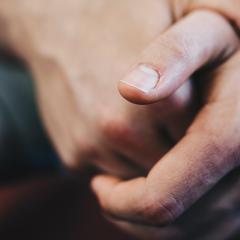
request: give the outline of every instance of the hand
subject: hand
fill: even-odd
[[[141,4],[137,1],[113,3],[107,0],[90,4],[86,1],[72,0],[66,5],[65,1],[31,1],[23,0],[19,6],[18,1],[11,1],[3,0],[1,4],[0,16],[3,21],[2,41],[28,63],[35,77],[39,105],[46,127],[55,146],[67,166],[74,169],[85,164],[94,164],[106,172],[125,177],[136,175],[142,175],[181,138],[194,115],[196,108],[193,103],[194,96],[191,81],[187,82],[167,99],[149,109],[143,106],[134,106],[124,101],[118,96],[115,86],[116,82],[131,63],[135,61],[138,53],[151,39],[168,28],[173,22],[171,11],[173,7],[170,1],[144,0]],[[159,37],[160,41],[171,48],[167,48],[161,53],[171,56],[168,63],[180,61],[181,55],[181,49],[186,49],[186,42],[181,40],[197,32],[196,38],[191,39],[189,52],[195,52],[187,59],[192,63],[188,69],[188,73],[195,71],[199,67],[213,60],[224,61],[236,50],[236,42],[234,32],[226,21],[216,14],[208,12],[191,15]],[[206,17],[209,22],[207,28],[202,29],[202,17]],[[186,27],[187,34],[178,31]],[[180,123],[176,125],[174,119],[178,119]],[[214,45],[217,38],[219,45]],[[156,108],[159,116],[155,118],[156,112]]]
[[[181,229],[181,218],[177,218],[211,189],[217,182],[231,171],[239,166],[240,154],[239,150],[240,138],[240,126],[239,122],[240,116],[239,77],[240,51],[229,60],[214,71],[200,77],[199,81],[204,87],[205,96],[203,106],[190,126],[182,140],[154,166],[146,178],[139,178],[126,181],[109,176],[98,176],[92,181],[93,188],[98,197],[102,207],[113,220],[124,229],[138,235],[148,234],[148,238],[155,239],[163,238],[176,239],[176,235],[184,238],[184,234],[190,234],[191,227],[198,229],[202,238],[206,232],[200,230],[200,225],[204,226],[208,224],[208,220],[217,217],[214,223],[217,227],[224,223],[224,234],[217,235],[216,231],[208,226],[207,238],[198,239],[227,239],[234,231],[236,232],[239,225],[238,219],[231,215],[236,209],[239,201],[236,186],[232,188],[228,181],[218,187],[215,193],[204,197],[213,203],[207,203],[206,216],[199,219],[199,211],[205,211],[201,207],[197,213],[189,211],[189,218],[185,218],[182,224],[186,227]],[[222,197],[227,204],[225,210],[219,215],[213,210],[223,209],[224,205],[219,204]],[[226,193],[218,195],[221,188]]]
[[[163,134],[156,134],[156,129],[159,129],[159,121],[154,118],[149,122],[149,109],[141,106],[137,109],[116,98],[113,78],[118,79],[127,66],[133,62],[139,50],[158,33],[160,33],[172,24],[171,11],[172,5],[167,1],[146,1],[141,5],[142,12],[135,8],[139,1],[110,5],[111,1],[102,1],[103,5],[88,5],[88,1],[72,1],[67,4],[63,1],[52,2],[46,1],[21,1],[20,6],[18,1],[12,1],[2,0],[1,5],[1,19],[4,23],[1,34],[2,41],[28,63],[35,77],[41,111],[53,142],[67,165],[76,168],[83,162],[91,162],[111,173],[123,176],[136,174],[135,163],[146,169],[150,168],[154,161],[168,150],[173,145],[165,145],[166,141]],[[156,109],[163,108],[166,115],[160,126],[165,131],[176,141],[184,132],[188,122],[193,117],[187,114],[192,108],[191,104],[192,100],[191,83],[187,81],[185,87],[181,88],[176,95],[172,95],[164,104],[156,105]],[[205,51],[208,43],[215,43],[216,39],[225,44],[221,44],[222,49],[211,48],[209,52],[213,59],[224,60],[234,52],[236,44],[232,37],[231,28],[220,17],[216,22],[211,20],[208,33],[214,29],[213,34],[202,34],[207,42],[199,47],[198,52]],[[182,119],[176,130],[174,121],[169,127],[169,120],[172,115],[178,119]],[[133,160],[123,163],[123,158],[119,154]],[[125,136],[134,136],[130,139],[137,139],[137,144],[129,139]],[[130,24],[129,20],[134,16],[138,19]],[[107,9],[112,12],[111,16],[105,14]],[[103,47],[99,48],[99,39],[104,39],[101,43]],[[178,111],[166,111],[166,104],[169,110],[176,109]],[[148,17],[149,22],[142,18],[143,15]],[[112,104],[103,110],[104,104]],[[200,65],[212,58],[202,60]],[[224,48],[222,58],[218,57]],[[146,125],[153,127],[146,131]],[[129,164],[134,165],[129,171]],[[141,115],[146,117],[139,121]],[[126,5],[129,10],[125,13]],[[125,18],[118,18],[119,14]],[[161,15],[161,24],[158,20]],[[197,56],[192,56],[192,61]],[[198,36],[203,37],[199,32]],[[93,20],[97,15],[97,19]]]
[[[10,48],[27,62],[33,73],[41,112],[49,134],[55,146],[67,167],[76,169],[85,164],[92,164],[107,172],[125,177],[144,174],[147,169],[151,168],[155,161],[168,150],[170,145],[156,128],[155,122],[151,120],[150,114],[145,107],[136,107],[122,99],[116,88],[117,82],[121,75],[135,59],[138,53],[154,35],[164,30],[170,23],[170,14],[165,3],[153,0],[144,0],[138,8],[133,8],[139,1],[124,2],[120,1],[113,4],[111,0],[106,0],[91,2],[83,0],[70,0],[67,5],[65,1],[53,1],[25,0],[20,2],[3,0],[0,11],[6,10],[1,14],[4,21],[4,36],[2,40]],[[160,14],[163,18],[160,24],[157,20]],[[148,21],[142,18],[143,14],[148,16]],[[190,93],[185,96],[190,97]],[[150,127],[144,128],[145,125]],[[148,157],[148,161],[144,160]]]
[[[221,181],[208,193],[196,203],[177,220],[171,224],[163,226],[152,226],[121,220],[105,215],[109,221],[124,231],[140,239],[153,240],[186,240],[190,239],[203,240],[215,240],[238,239],[239,235],[239,231],[240,221],[238,212],[238,208],[240,199],[239,186],[240,183],[239,178],[239,168]]]

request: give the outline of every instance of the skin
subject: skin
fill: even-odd
[[[205,174],[205,166],[210,164],[218,146],[215,142],[211,127],[201,128],[196,133],[195,127],[191,127],[193,133],[186,136],[185,132],[195,114],[196,109],[192,84],[189,79],[194,72],[206,64],[226,61],[238,48],[238,40],[233,29],[226,19],[235,20],[235,14],[227,14],[223,17],[216,13],[226,8],[222,6],[218,9],[212,6],[198,5],[199,1],[145,1],[136,9],[137,1],[113,3],[107,0],[90,4],[86,1],[70,0],[68,5],[63,1],[20,1],[12,1],[2,0],[0,14],[2,30],[1,35],[1,43],[28,64],[34,76],[40,109],[51,139],[67,167],[75,170],[84,165],[94,165],[108,173],[125,178],[144,174],[154,165],[157,160],[161,159],[146,178],[141,178],[120,184],[121,180],[110,177],[97,177],[93,183],[94,189],[107,212],[119,219],[154,224],[162,224],[174,219],[205,192],[236,164],[231,162],[221,171],[223,159],[214,169],[209,181],[204,185],[202,178]],[[152,95],[144,94],[120,83],[119,88],[122,95],[128,100],[143,104],[156,102],[151,107],[132,105],[121,98],[117,93],[116,84],[130,65],[136,62],[146,62],[158,67],[167,77],[170,72],[176,73],[167,82],[164,89],[157,88]],[[173,217],[168,211],[159,217],[159,200],[159,190],[162,186],[160,202],[169,204],[173,211]],[[193,178],[189,189],[194,192],[188,200],[185,180]],[[133,211],[129,200],[132,193],[133,199],[142,199]],[[182,170],[171,180],[165,173],[177,173],[173,170],[181,165]],[[200,152],[198,159],[191,159],[198,154],[184,156],[188,148],[196,153]],[[203,10],[194,12],[180,21],[185,14],[199,8],[208,8],[212,11]],[[157,39],[139,56],[140,52],[152,39]],[[201,142],[201,134],[205,133],[209,134],[209,140]],[[201,25],[203,17],[209,24],[202,30]],[[176,165],[173,160],[175,155],[181,159]],[[208,114],[202,116],[202,122],[208,121]],[[118,194],[115,190],[119,184],[123,186]],[[196,176],[188,173],[196,168]],[[215,118],[209,118],[212,122],[215,127]],[[176,148],[171,148],[181,139]],[[191,42],[185,41],[192,35]],[[180,29],[188,29],[187,34]],[[175,197],[175,188],[179,196]],[[149,16],[146,21],[143,15]],[[111,196],[116,194],[120,199]],[[140,215],[135,216],[134,210]],[[170,154],[164,154],[171,149]],[[178,65],[182,60],[183,66]],[[179,24],[174,24],[179,19]],[[192,146],[192,140],[196,147]],[[145,203],[150,204],[146,208]],[[176,118],[179,123],[175,123]]]
[[[124,229],[144,239],[150,236],[154,239],[178,239],[189,239],[188,230],[192,229],[199,233],[199,239],[227,239],[235,232],[236,234],[239,224],[236,209],[231,207],[238,202],[238,189],[231,186],[237,185],[238,179],[232,182],[225,178],[211,193],[205,195],[217,182],[231,171],[239,166],[239,126],[238,121],[239,117],[239,69],[240,51],[233,58],[204,78],[208,80],[205,86],[206,96],[203,106],[181,141],[155,165],[146,178],[137,178],[126,182],[111,176],[97,176],[92,183],[93,188],[99,199],[101,205],[106,212],[110,216],[111,220]],[[192,208],[186,218],[181,214],[200,198],[198,205]],[[222,223],[223,233],[219,228],[209,229],[211,218],[215,226]],[[218,204],[223,199],[227,207]],[[201,206],[208,205],[207,210]],[[217,220],[218,212],[222,212]],[[236,172],[237,179],[239,176],[238,170]],[[227,224],[231,220],[233,225]],[[210,237],[214,234],[219,237]],[[198,220],[194,222],[196,215]],[[231,189],[236,189],[232,193]],[[185,224],[180,224],[186,220]]]
[[[136,239],[149,239],[153,240],[157,239],[170,240],[181,239],[214,240],[239,239],[239,228],[240,222],[237,207],[239,204],[239,172],[236,170],[217,184],[213,189],[196,203],[177,220],[170,224],[163,226],[151,226],[143,224],[138,224],[131,221],[125,221],[106,215],[108,220],[126,232],[138,238]]]
[[[181,236],[176,226],[169,224],[175,222],[178,217],[207,192],[223,177],[239,165],[239,127],[237,121],[239,117],[239,110],[238,83],[240,55],[238,52],[232,59],[207,76],[202,76],[199,80],[205,79],[204,88],[204,102],[199,112],[181,140],[156,164],[145,178],[138,178],[127,181],[123,181],[112,176],[99,176],[94,179],[92,185],[101,205],[110,216],[118,220],[116,224],[128,231],[136,233],[139,237],[144,236],[143,232],[153,238],[174,239]],[[177,34],[182,31],[176,31],[176,27],[167,31],[158,39],[147,47],[135,65],[119,84],[119,89],[122,95],[128,100],[135,103],[144,104],[155,103],[167,97],[187,80],[195,70],[193,66],[199,66],[199,62],[185,60],[190,56],[184,53],[184,45],[180,48],[179,61],[174,62],[171,53],[166,56],[164,51],[165,45],[162,36],[170,35],[174,32],[175,39],[180,39],[180,45],[182,39]],[[127,81],[132,78],[132,72],[142,63],[154,69],[159,73],[160,81],[151,91],[145,92]],[[196,35],[198,31],[190,35],[186,23],[182,29],[178,24],[178,30],[184,30],[192,41]],[[151,226],[164,226],[170,225],[168,231],[177,235],[171,237],[165,227],[154,228]],[[226,239],[224,235],[216,237],[206,239]],[[196,54],[197,50],[191,52],[191,46],[187,48],[188,52]],[[197,59],[202,62],[203,57]],[[178,77],[173,76],[176,71]]]
[[[143,106],[137,106],[127,102],[118,94],[117,83],[130,65],[134,63],[140,52],[149,42],[170,25],[172,20],[166,1],[144,0],[140,8],[136,9],[137,0],[130,2],[113,3],[109,0],[98,1],[89,5],[88,1],[71,0],[66,8],[65,1],[57,1],[57,8],[55,2],[43,1],[36,0],[32,1],[25,0],[20,2],[4,0],[1,4],[2,34],[2,45],[6,46],[28,64],[34,76],[39,105],[45,125],[52,140],[65,165],[72,170],[76,170],[85,165],[93,165],[104,171],[124,178],[146,174],[156,161],[168,151],[173,144],[183,133],[188,123],[194,114],[192,87],[190,83],[186,83],[167,103],[169,111],[164,111],[166,116],[158,119],[152,117],[152,112]],[[169,122],[171,116],[179,118],[179,127],[172,123],[173,129],[169,134],[164,122]],[[141,16],[145,14],[149,17],[147,21]],[[161,23],[157,20],[162,16]]]

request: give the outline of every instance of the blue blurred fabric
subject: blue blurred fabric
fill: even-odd
[[[9,179],[17,177],[22,177],[41,172],[58,171],[62,169],[59,159],[53,149],[47,136],[40,119],[36,104],[33,82],[31,76],[25,67],[18,61],[6,56],[4,57],[0,57],[0,179]]]

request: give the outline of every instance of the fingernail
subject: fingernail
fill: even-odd
[[[121,82],[123,82],[144,92],[147,93],[151,90],[155,88],[157,84],[160,79],[160,76],[158,72],[152,68],[146,65],[142,64],[138,66],[129,73],[125,79],[121,80]]]

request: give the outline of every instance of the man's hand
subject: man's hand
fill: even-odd
[[[211,85],[206,88],[204,93],[206,97],[202,108],[182,139],[178,144],[157,163],[146,178],[138,178],[126,182],[110,176],[97,176],[93,182],[93,187],[103,208],[112,216],[122,221],[128,221],[148,225],[164,225],[175,220],[198,199],[202,196],[226,174],[239,164],[239,138],[238,134],[240,127],[236,120],[239,116],[239,106],[237,76],[237,69],[239,62],[239,54],[219,69],[212,78]],[[200,27],[205,22],[208,26],[212,23],[206,11],[199,11],[202,16],[201,20],[196,18],[196,12],[190,15],[169,29],[147,48],[131,70],[119,84],[120,92],[126,99],[136,103],[145,104],[157,102],[168,97],[196,71],[208,62],[208,63],[225,51],[223,45],[222,38],[210,40],[213,35],[220,29],[212,27],[210,32]],[[170,50],[166,50],[166,46],[171,46]],[[232,36],[229,31],[227,37]],[[144,65],[145,70],[141,71]]]
[[[109,173],[125,177],[143,174],[181,138],[195,113],[194,98],[191,81],[187,82],[167,99],[149,109],[143,106],[135,106],[122,100],[118,94],[115,86],[117,81],[125,70],[135,61],[140,50],[158,34],[166,30],[173,23],[172,12],[174,5],[169,1],[143,0],[139,6],[139,0],[114,2],[107,0],[91,2],[84,0],[60,1],[33,0],[13,1],[3,0],[1,3],[0,18],[2,25],[2,42],[29,64],[36,81],[36,88],[41,112],[49,134],[56,148],[66,165],[72,169],[76,169],[85,164],[92,164]],[[191,66],[184,74],[189,75],[196,69],[207,62],[217,60],[222,61],[229,57],[234,51],[236,47],[236,42],[233,37],[233,32],[227,22],[216,14],[202,13],[197,16],[188,17],[183,22],[169,30],[163,37],[158,38],[160,42],[165,42],[165,49],[161,52],[169,56],[168,60],[162,56],[158,55],[172,66],[172,76],[179,74],[182,66],[176,63],[182,60],[182,53],[189,53],[188,60]],[[148,52],[148,57],[156,57],[155,51],[158,46],[152,47],[153,53]],[[210,22],[207,26],[203,26],[201,17]],[[189,35],[197,33],[194,39]],[[181,31],[185,26],[188,32]],[[217,38],[219,45],[214,45]],[[156,108],[159,114],[156,118]],[[173,119],[178,119],[177,125]],[[184,41],[191,38],[191,42]],[[143,67],[143,73],[147,69]]]
[[[13,51],[27,62],[33,72],[40,109],[49,134],[56,148],[68,168],[76,170],[84,164],[92,164],[107,172],[125,177],[144,174],[172,145],[165,139],[164,130],[159,130],[145,107],[137,107],[123,100],[116,89],[117,81],[126,70],[135,60],[140,50],[157,34],[165,29],[171,23],[171,19],[168,5],[161,1],[143,0],[140,6],[138,0],[130,1],[116,1],[103,0],[90,2],[85,0],[55,1],[38,0],[8,1],[1,1],[0,18],[4,35],[2,41]],[[187,95],[182,98],[186,103],[191,96],[191,87],[186,83]],[[187,103],[183,108],[191,109],[193,105]],[[183,123],[185,118],[191,118],[190,114],[184,114]],[[160,23],[158,20],[160,15],[162,19]]]
[[[106,172],[125,177],[145,174],[161,156],[167,152],[172,145],[172,140],[165,135],[166,130],[162,123],[151,118],[151,113],[144,107],[137,107],[123,100],[117,92],[117,81],[137,57],[138,53],[150,40],[169,26],[172,21],[168,3],[164,1],[144,0],[141,4],[136,0],[115,2],[104,0],[91,2],[84,0],[59,1],[33,0],[13,1],[3,0],[1,4],[0,15],[2,29],[1,36],[1,42],[29,64],[34,76],[38,101],[43,118],[49,134],[58,152],[67,166],[72,169],[76,170],[81,166],[87,164],[95,165]],[[180,137],[193,115],[192,92],[192,85],[188,83],[178,91],[172,102],[168,103],[169,109],[173,108],[179,110],[173,114],[181,120],[181,124],[176,130],[175,136]],[[177,106],[181,102],[181,106]]]
[[[239,88],[238,79],[240,59],[240,53],[208,77],[211,85],[204,84],[206,97],[202,108],[183,138],[176,146],[157,163],[146,178],[139,178],[124,182],[120,179],[109,176],[101,176],[94,178],[93,187],[103,208],[110,215],[124,228],[134,232],[142,234],[147,228],[156,236],[166,236],[168,232],[174,233],[174,229],[152,229],[141,225],[165,225],[175,220],[190,206],[202,196],[224,176],[239,164],[239,146],[240,138],[238,134],[240,127],[237,121],[239,117]],[[120,81],[119,88],[122,95],[128,100],[136,103],[147,104],[161,101],[170,95],[198,69],[215,57],[220,54],[216,54],[217,50],[223,49],[221,45],[222,37],[213,41],[206,40],[218,29],[213,28],[205,35],[194,21],[194,13],[168,30],[163,34],[145,50],[138,61],[124,79]],[[211,23],[205,14],[198,26],[204,22]],[[134,231],[131,225],[134,223],[141,224]],[[191,37],[187,38],[182,37],[182,32]],[[175,47],[166,50],[168,44]],[[174,44],[169,44],[173,38],[175,40]],[[189,28],[187,24],[190,17]],[[202,15],[207,13],[203,10]]]
[[[240,51],[228,61],[216,70],[211,73],[201,77],[199,80],[204,86],[205,97],[203,106],[180,142],[155,165],[146,178],[139,178],[128,181],[124,181],[110,176],[99,176],[94,179],[92,184],[94,190],[98,197],[102,207],[113,219],[121,220],[121,226],[128,230],[130,222],[132,232],[139,232],[140,227],[132,223],[143,225],[155,236],[160,236],[168,230],[160,227],[173,222],[197,200],[203,196],[210,189],[224,176],[239,165],[240,153],[240,126],[239,122],[240,116],[239,77]],[[151,226],[160,226],[153,230]]]
[[[2,0],[0,12],[1,30],[0,36],[3,43],[28,63],[35,77],[39,103],[43,118],[49,133],[57,149],[67,166],[75,169],[84,164],[94,164],[109,173],[125,177],[143,173],[148,169],[162,156],[184,135],[186,129],[194,114],[192,83],[186,80],[199,68],[207,64],[218,64],[232,55],[238,45],[234,32],[225,19],[214,12],[200,11],[189,15],[171,28],[172,24],[190,10],[202,7],[217,11],[237,23],[234,15],[223,6],[224,1],[219,2],[221,8],[193,4],[202,1],[173,1],[143,0],[140,5],[138,1],[112,1],[106,0],[91,2],[84,0],[59,1],[33,0],[12,1]],[[235,161],[225,161],[229,152],[227,149],[222,152],[218,150],[219,142],[215,142],[216,131],[212,129],[216,120],[210,113],[216,111],[217,118],[225,108],[215,108],[214,104],[208,103],[193,125],[192,129],[170,153],[163,157],[148,177],[122,184],[114,190],[119,179],[105,178],[95,181],[95,187],[107,209],[119,217],[152,223],[167,222],[180,214],[209,188],[225,173],[235,166]],[[120,99],[116,93],[115,84],[127,67],[135,61],[140,50],[162,31],[166,31],[142,55],[141,62],[150,61],[160,70],[159,74],[148,70],[145,65],[140,69],[143,75],[151,75],[151,84],[141,85],[139,89],[155,87],[155,83],[165,70],[169,71],[171,78],[166,81],[165,90],[157,88],[154,94],[147,94],[121,82],[120,86],[121,94],[131,101],[146,103],[162,100],[150,107],[132,105]],[[128,195],[124,195],[119,198],[108,198],[112,191],[119,195],[126,186]],[[205,133],[209,134],[210,143],[198,137],[207,135]],[[212,124],[205,126],[206,118],[210,118]],[[213,154],[215,161],[209,161],[209,154]],[[163,207],[155,204],[159,197]],[[214,96],[215,89],[207,96]],[[128,204],[131,196],[133,197],[129,206],[124,204]],[[158,49],[164,43],[166,48]],[[223,172],[222,165],[227,164]],[[174,209],[173,214],[167,208]],[[162,196],[158,196],[160,188]],[[169,176],[165,175],[168,168]],[[220,153],[219,160],[216,151]],[[148,207],[152,211],[145,211]],[[215,174],[210,176],[212,170]],[[179,119],[177,125],[175,119]],[[168,97],[163,101],[163,97]],[[179,204],[175,203],[179,199]]]

